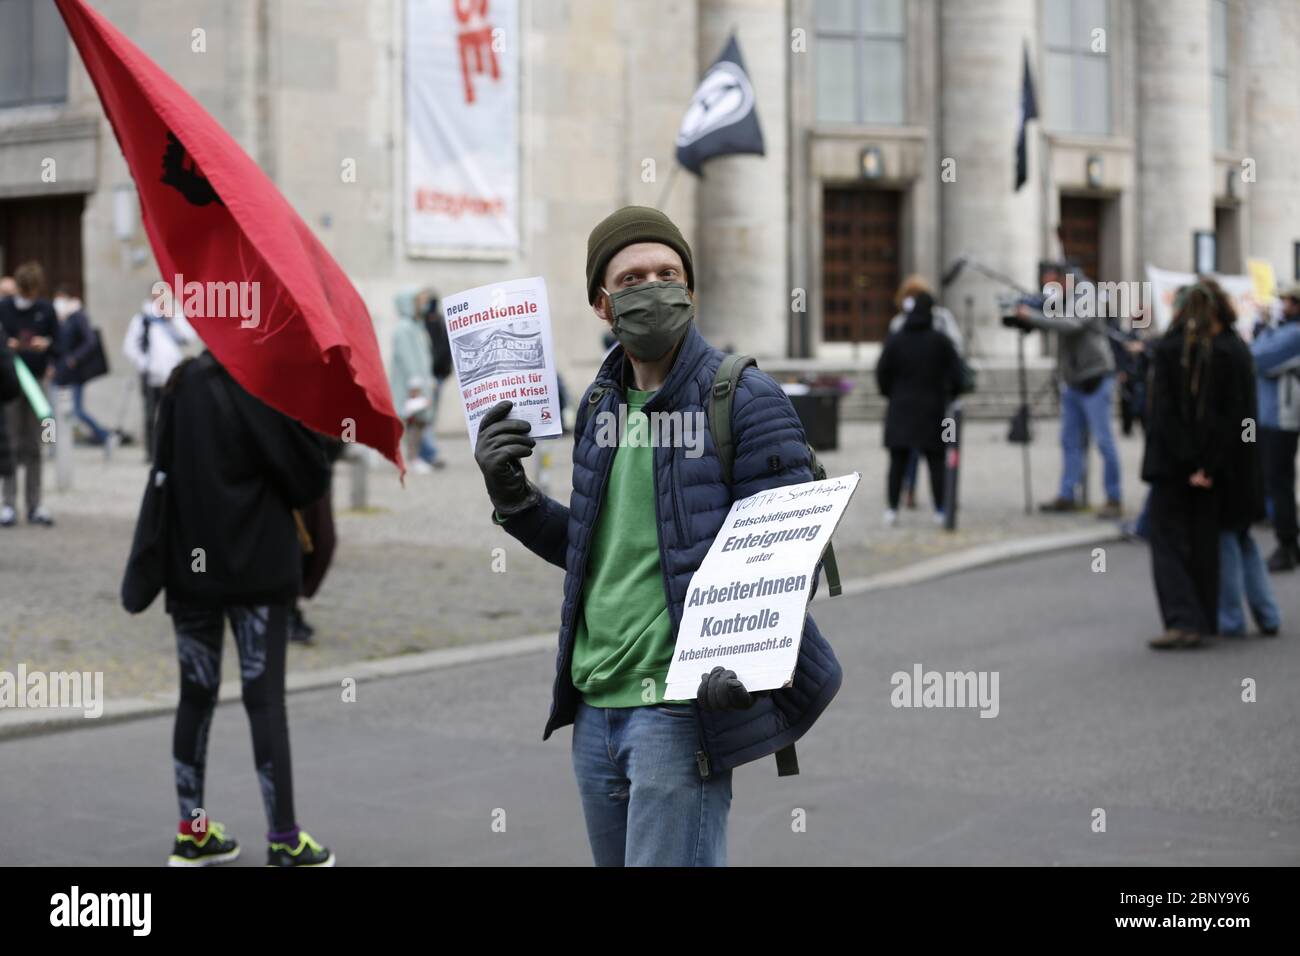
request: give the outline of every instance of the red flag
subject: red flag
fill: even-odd
[[[400,447],[403,425],[394,410],[371,319],[363,302],[346,275],[268,178],[227,132],[183,89],[84,0],[55,0],[91,77],[137,186],[145,228],[166,284],[181,289],[185,314],[212,353],[251,394],[321,433],[357,440],[378,450],[403,469]]]

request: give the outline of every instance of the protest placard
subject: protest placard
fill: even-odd
[[[557,377],[545,283],[541,276],[482,286],[449,296],[444,300],[446,328],[466,416],[471,446],[475,445],[480,419],[494,404],[507,399],[514,403],[509,418],[530,421],[534,438],[552,437],[562,434]]]
[[[861,478],[857,472],[845,476],[781,487],[736,501],[690,583],[667,680],[665,700],[694,699],[702,674],[718,666],[733,670],[749,691],[767,690],[788,686],[793,676],[816,567]]]

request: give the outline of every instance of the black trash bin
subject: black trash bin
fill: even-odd
[[[816,451],[829,451],[838,449],[839,404],[842,396],[838,390],[826,388],[814,388],[803,394],[791,394],[789,397],[803,425],[809,445]]]

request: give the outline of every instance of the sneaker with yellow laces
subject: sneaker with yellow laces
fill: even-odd
[[[305,831],[299,830],[281,842],[273,834],[269,843],[267,865],[282,867],[335,867],[335,856],[328,848],[321,845]]]
[[[240,849],[236,840],[227,836],[223,825],[218,822],[209,822],[204,832],[200,833],[189,832],[176,834],[172,852],[166,865],[174,867],[200,867],[230,862],[239,857]]]

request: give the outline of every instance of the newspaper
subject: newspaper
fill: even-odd
[[[530,421],[534,438],[554,437],[562,433],[558,384],[545,282],[541,276],[482,286],[447,297],[444,301],[444,314],[452,356],[466,416],[471,446],[475,445],[481,417],[498,402],[507,399],[514,403],[509,418]]]

